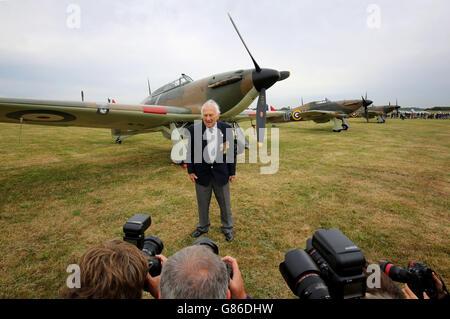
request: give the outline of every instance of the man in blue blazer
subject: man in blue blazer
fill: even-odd
[[[234,181],[236,170],[236,159],[234,145],[233,131],[230,125],[226,123],[218,121],[220,114],[220,109],[217,103],[212,100],[208,100],[202,107],[201,111],[203,120],[195,123],[189,127],[190,136],[187,157],[187,168],[189,177],[195,184],[198,208],[199,221],[195,230],[191,235],[194,238],[208,232],[210,224],[209,215],[209,207],[213,190],[220,209],[220,213],[222,226],[221,228],[227,241],[230,242],[234,239],[232,231],[234,226],[231,209],[230,198],[230,182]]]

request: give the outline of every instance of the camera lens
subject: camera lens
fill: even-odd
[[[206,237],[200,237],[192,244],[195,245],[203,245],[208,246],[217,256],[219,253],[218,247],[210,238]]]
[[[396,281],[404,283],[410,283],[413,278],[412,274],[406,270],[387,261],[380,261],[380,267],[383,272],[393,280]]]
[[[330,299],[328,288],[320,276],[320,272],[313,260],[305,251],[297,249],[286,253],[284,262],[281,263],[279,267],[280,272],[291,290],[295,294],[302,299]]]
[[[160,254],[161,254],[162,250],[163,250],[164,246],[162,242],[158,237],[151,235],[147,236],[146,236],[144,240],[144,244],[142,250],[146,255],[150,256],[154,256]]]
[[[148,270],[149,274],[153,277],[159,276],[161,274],[162,266],[160,259],[157,258],[153,256],[152,256],[148,258]]]
[[[314,273],[309,273],[300,278],[296,286],[296,295],[301,299],[331,299],[329,293],[328,288],[325,283],[320,276]]]

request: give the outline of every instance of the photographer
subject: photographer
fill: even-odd
[[[68,299],[140,299],[146,282],[151,279],[148,273],[148,264],[146,259],[138,248],[128,243],[118,239],[114,239],[104,244],[91,248],[83,254],[78,264],[80,268],[80,276],[81,288],[67,288],[62,292],[62,297]]]
[[[159,298],[164,299],[244,299],[248,298],[244,288],[242,277],[236,259],[228,256],[221,259],[210,249],[203,245],[195,245],[184,248],[173,255],[163,265],[159,285]],[[232,271],[231,279],[224,261],[230,266]]]
[[[442,279],[434,270],[423,263],[419,262],[410,262],[406,269],[395,265],[388,261],[380,260],[380,267],[383,273],[387,275],[391,280],[398,282],[405,283],[404,287],[402,291],[406,299],[432,299],[436,300],[443,299],[448,299],[449,295],[448,291]]]
[[[437,293],[437,297],[436,299],[440,300],[445,299],[449,299],[449,295],[447,290],[446,289],[445,285],[437,275],[433,272],[432,275]],[[405,295],[406,299],[419,299],[410,288],[406,283],[404,287],[402,290],[403,294]],[[430,299],[430,297],[425,293],[427,292],[423,292],[423,299]]]

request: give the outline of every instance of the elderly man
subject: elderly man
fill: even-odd
[[[210,224],[209,215],[209,208],[213,190],[220,209],[220,213],[222,226],[221,228],[228,242],[233,241],[233,221],[230,200],[230,183],[235,179],[236,165],[236,158],[234,150],[234,145],[233,134],[231,126],[226,123],[218,121],[220,114],[220,110],[218,105],[214,100],[209,100],[201,107],[202,122],[195,123],[189,127],[189,131],[190,135],[187,158],[187,167],[190,180],[195,183],[196,194],[197,198],[199,221],[195,231],[190,235],[194,238],[208,232]]]
[[[203,245],[194,245],[182,249],[169,258],[164,260],[161,274],[159,278],[151,278],[154,287],[158,287],[158,279],[159,281],[159,290],[155,289],[160,299],[248,299],[244,286],[243,279],[236,259],[232,257],[228,256],[221,258],[215,254],[208,248]],[[226,263],[232,268],[232,278],[229,277],[225,263]]]

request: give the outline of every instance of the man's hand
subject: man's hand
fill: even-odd
[[[235,176],[234,175],[229,177],[229,181],[232,182],[235,180]]]
[[[418,299],[418,298],[414,293],[409,287],[406,283],[404,287],[402,290],[403,294],[404,294],[406,299]],[[423,299],[430,299],[428,295],[424,292],[423,293]]]
[[[222,258],[223,262],[224,261],[231,266],[233,272],[233,276],[230,280],[229,287],[231,294],[231,299],[246,299],[247,295],[245,291],[242,276],[235,258],[228,256]]]
[[[442,299],[446,297],[448,291],[444,290],[444,286],[443,282],[439,279],[437,275],[433,272],[432,275],[432,277],[435,282],[435,286],[437,290],[437,299]]]
[[[155,277],[152,277],[147,271],[146,282],[146,290],[156,299],[160,298],[159,297],[159,291],[160,275]],[[164,264],[167,260],[167,258],[163,255],[156,255],[155,257],[161,261],[161,265],[165,265]]]
[[[196,178],[197,180],[198,178],[195,173],[191,173],[190,175],[189,173],[189,177],[192,182],[195,182]]]

